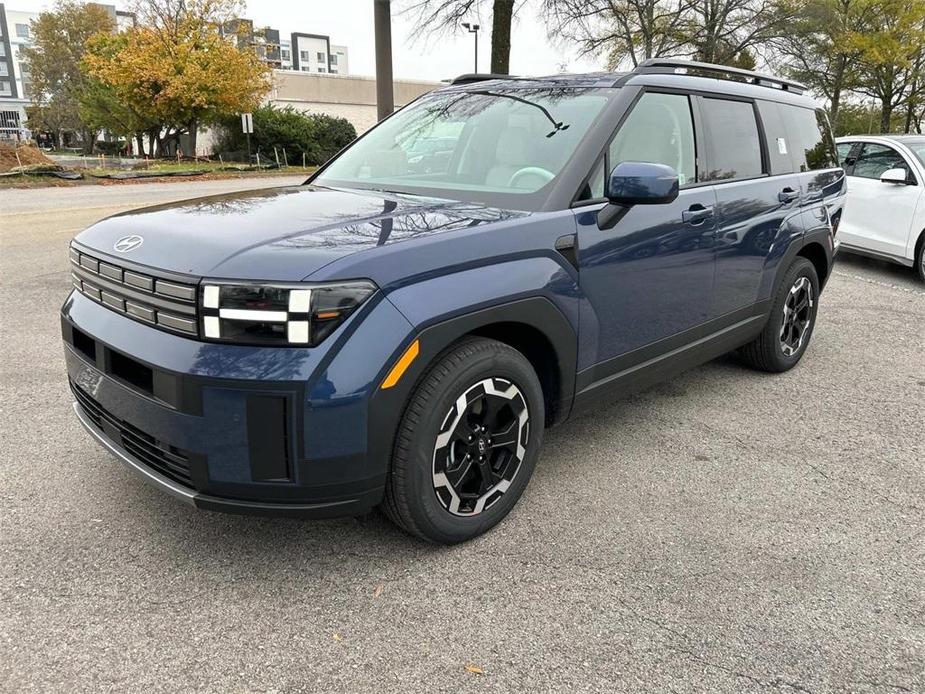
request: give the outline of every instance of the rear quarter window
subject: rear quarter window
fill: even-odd
[[[838,155],[827,116],[821,109],[812,109],[788,105],[781,105],[790,138],[794,145],[794,163],[798,170],[803,172],[835,168],[839,166]]]
[[[771,175],[789,174],[795,172],[792,156],[794,145],[789,138],[780,105],[774,102],[759,100],[757,104],[767,142]]]

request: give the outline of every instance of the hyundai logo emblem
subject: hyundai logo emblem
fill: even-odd
[[[136,235],[131,235],[120,238],[114,245],[114,248],[117,252],[126,253],[131,251],[141,246],[143,242],[143,237]]]

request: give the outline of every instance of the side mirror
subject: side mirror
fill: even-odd
[[[640,204],[664,204],[672,202],[679,196],[679,178],[677,172],[670,166],[655,163],[637,162],[622,162],[613,169],[609,178],[606,198],[614,205],[629,206]]]
[[[908,183],[908,175],[905,169],[899,168],[895,168],[885,171],[880,177],[881,183],[899,184],[904,185]]]

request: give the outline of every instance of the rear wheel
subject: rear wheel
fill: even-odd
[[[797,257],[790,266],[775,297],[768,322],[760,335],[750,343],[741,348],[739,353],[748,364],[757,369],[769,372],[782,372],[791,369],[800,361],[808,346],[814,327],[818,308],[819,286],[818,276],[812,263],[805,258]]]
[[[924,231],[917,245],[917,254],[915,260],[915,266],[918,276],[921,281],[925,282],[925,233]]]
[[[383,507],[388,516],[407,532],[433,542],[449,544],[464,541],[483,533],[504,518],[514,506],[531,478],[543,437],[544,409],[542,390],[534,370],[524,356],[504,343],[476,337],[459,343],[442,354],[413,393],[399,428]]]

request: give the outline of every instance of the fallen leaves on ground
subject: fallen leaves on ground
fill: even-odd
[[[465,666],[465,670],[470,673],[479,675],[483,675],[484,671],[476,665],[468,662]]]

